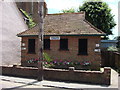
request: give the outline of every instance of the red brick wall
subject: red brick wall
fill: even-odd
[[[38,41],[37,37],[23,37],[21,43],[21,48],[24,47],[27,49],[25,50],[21,50],[21,60],[23,61],[33,58],[38,58],[37,50],[38,44],[37,39]],[[35,54],[29,54],[28,51],[28,39],[36,39],[36,44],[35,42],[36,47]],[[22,46],[22,43],[25,43],[25,46]]]
[[[50,43],[50,50],[44,50],[44,52],[46,52],[53,60],[57,59],[58,60],[69,60],[73,61],[71,60],[83,61],[88,60],[86,61],[91,61],[92,65],[91,63],[91,68],[95,69],[99,67],[100,65],[101,58],[100,53],[98,53],[94,52],[95,47],[96,47],[95,45],[99,43],[100,43],[100,37],[98,36],[62,36],[59,38],[68,38],[68,49],[69,49],[68,51],[60,50],[59,51],[60,41],[58,40],[51,40]],[[22,52],[21,55],[22,56],[21,60],[23,61],[27,60],[31,58],[37,58],[37,57],[38,53],[37,55],[38,47],[37,49],[38,45],[38,42],[36,42],[36,54],[28,54],[28,47],[27,47],[28,45],[28,39],[36,39],[36,41],[38,41],[37,37],[23,37],[22,39],[22,43],[23,41],[26,45],[26,47],[27,49],[25,50],[20,51]],[[81,39],[88,39],[88,55],[78,55],[78,40]],[[46,39],[51,37],[45,37]]]
[[[104,68],[104,71],[88,71],[74,70],[74,69],[72,70],[68,69],[70,70],[54,69],[50,69],[44,68],[43,73],[44,80],[45,79],[50,80],[65,81],[75,82],[79,82],[82,83],[80,82],[95,84],[103,84],[110,85],[111,83],[111,79],[110,81],[111,75],[111,69],[109,68]],[[38,69],[36,68],[20,67],[12,67],[0,66],[0,68],[2,68],[2,73],[0,73],[0,74],[5,75],[9,75],[21,77],[34,78],[36,78],[37,80],[38,74]]]

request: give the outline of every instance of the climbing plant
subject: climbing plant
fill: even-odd
[[[21,9],[20,10],[27,19],[28,21],[26,23],[28,26],[28,28],[31,28],[35,26],[36,24],[33,20],[32,16],[31,16],[25,11]]]

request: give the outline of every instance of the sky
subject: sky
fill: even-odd
[[[67,9],[72,8],[78,9],[78,7],[82,5],[84,0],[45,0],[47,4],[48,9],[48,13],[50,14],[55,13],[60,13],[63,9]],[[107,3],[110,8],[113,10],[111,12],[114,16],[115,14],[114,19],[117,25],[112,29],[113,33],[113,35],[110,35],[109,38],[112,39],[117,36],[118,36],[118,3],[120,0],[102,0]]]

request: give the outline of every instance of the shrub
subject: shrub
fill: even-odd
[[[50,63],[52,60],[50,56],[46,53],[43,53],[44,60]]]
[[[118,49],[116,47],[112,46],[111,46],[107,48],[107,51],[118,51]]]

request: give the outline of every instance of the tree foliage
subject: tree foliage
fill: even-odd
[[[75,13],[76,12],[74,8],[69,8],[71,9],[65,9],[61,11],[64,13]]]
[[[33,20],[31,16],[30,15],[29,16],[27,12],[21,9],[20,10],[28,20],[26,23],[28,26],[28,28],[31,28],[35,26],[36,24]]]
[[[113,17],[115,16],[111,14],[111,10],[107,4],[107,3],[100,1],[101,2],[97,2],[98,0],[88,0],[86,1],[85,1],[83,5],[79,7],[79,11],[77,12],[85,11],[86,15],[85,17],[86,19],[87,20],[91,23],[96,27],[104,32],[108,35],[112,34],[112,28],[116,25]],[[91,1],[95,1],[93,2],[91,2]],[[90,1],[89,3],[88,1],[89,1]]]
[[[107,3],[103,2],[101,1],[103,0],[85,0],[82,6],[79,7],[78,11],[77,11],[74,9],[73,8],[69,9],[62,10],[63,13],[71,13],[84,11],[85,13],[85,19],[95,26],[96,27],[104,32],[108,35],[112,34],[112,29],[116,24],[114,20],[114,15],[111,14],[111,10],[108,5]],[[104,39],[107,38],[106,36]]]

